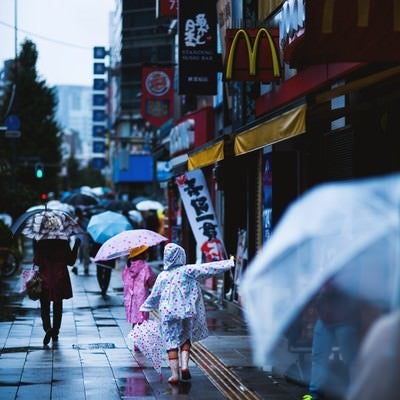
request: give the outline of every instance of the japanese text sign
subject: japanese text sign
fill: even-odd
[[[226,258],[226,254],[219,227],[211,200],[206,182],[203,173],[201,169],[197,169],[186,173],[176,178],[177,183],[182,201],[192,230],[197,243],[201,250],[205,258],[205,262],[216,261]]]

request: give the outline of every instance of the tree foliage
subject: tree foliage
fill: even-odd
[[[15,216],[24,211],[27,205],[37,204],[40,198],[40,193],[52,191],[58,191],[61,154],[61,140],[59,135],[60,129],[55,119],[56,103],[55,89],[47,86],[46,81],[39,77],[36,68],[38,54],[35,44],[27,39],[22,45],[19,55],[11,72],[10,83],[6,90],[4,102],[0,110],[0,121],[3,125],[7,115],[17,115],[21,122],[21,137],[16,139],[8,139],[2,136],[0,138],[0,164],[7,166],[0,169],[0,189],[2,193],[0,204],[0,210],[10,213]],[[35,164],[38,160],[44,164],[44,177],[40,179],[35,178]],[[11,101],[14,89],[16,97]],[[9,111],[8,104],[12,104]],[[21,197],[23,191],[25,198]]]
[[[67,182],[67,190],[78,188],[82,186],[96,187],[97,186],[105,186],[105,179],[101,172],[93,168],[89,165],[84,168],[80,168],[78,162],[74,157],[70,157],[67,162],[67,169],[68,173]]]

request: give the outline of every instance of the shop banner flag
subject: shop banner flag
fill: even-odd
[[[173,79],[174,71],[172,67],[142,67],[142,92],[141,109],[142,117],[154,127],[159,128],[173,116],[174,93],[173,88]]]
[[[226,253],[220,230],[208,189],[203,173],[201,169],[197,169],[178,176],[176,179],[182,201],[192,230],[197,243],[204,256],[205,262],[218,261],[226,258]]]
[[[218,65],[217,46],[217,17],[216,0],[210,0],[194,1],[192,0],[180,0],[178,9],[179,55],[179,94],[194,95],[215,95],[217,92],[217,75]]]

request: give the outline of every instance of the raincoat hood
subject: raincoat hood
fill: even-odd
[[[186,255],[184,249],[180,246],[174,243],[169,243],[165,246],[164,251],[164,270],[168,270],[174,267],[181,266],[186,264]]]
[[[140,272],[143,269],[145,262],[144,260],[137,260],[133,261],[130,261],[129,264],[129,275],[133,278],[135,278]]]

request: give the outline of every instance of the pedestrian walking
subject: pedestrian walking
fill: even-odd
[[[320,290],[316,298],[315,303],[318,315],[318,318],[314,327],[311,360],[311,373],[309,385],[309,393],[303,396],[303,400],[316,400],[324,398],[324,394],[334,393],[344,391],[347,384],[348,375],[352,363],[358,351],[359,339],[359,333],[360,311],[359,303],[353,298],[342,291],[332,281],[328,281]],[[329,366],[330,356],[335,342],[339,349],[345,376],[338,376],[334,382],[330,382]]]
[[[115,267],[116,263],[116,259],[112,259],[110,260],[104,260],[96,262],[96,276],[101,292],[101,296],[106,296],[108,288],[110,283],[112,271]],[[94,258],[101,246],[101,244],[90,239],[90,256]]]
[[[125,312],[127,321],[132,324],[132,329],[137,324],[149,319],[149,314],[150,313],[138,310],[144,302],[148,296],[151,288],[154,284],[157,277],[147,262],[148,256],[148,246],[141,246],[131,250],[125,267],[122,272],[122,279],[124,284],[123,288]]]
[[[76,260],[80,243],[80,239],[76,239],[72,251],[68,240],[60,239],[44,239],[33,242],[34,256],[33,263],[39,267],[39,273],[42,280],[42,292],[40,298],[40,308],[42,323],[45,334],[43,341],[44,346],[49,344],[51,338],[55,342],[57,342],[62,320],[63,303],[63,299],[68,299],[73,296],[71,283],[68,270],[67,265],[74,265]],[[53,304],[53,322],[51,325],[50,314],[51,301]]]
[[[179,352],[181,357],[181,376],[184,381],[192,378],[188,368],[191,344],[207,337],[208,333],[205,308],[200,285],[199,279],[212,276],[228,270],[234,265],[233,257],[229,260],[225,260],[200,264],[186,265],[186,254],[182,247],[173,243],[168,243],[164,249],[164,269],[158,276],[150,295],[140,308],[141,311],[149,311],[158,309],[160,318],[160,327],[163,345],[167,351],[171,375],[167,382],[171,384],[177,384],[180,378],[179,369]]]
[[[89,274],[90,258],[90,239],[88,234],[84,233],[86,231],[89,220],[87,213],[80,207],[76,207],[75,212],[77,222],[82,229],[83,233],[78,236],[81,241],[81,245],[79,251],[79,261],[83,264],[84,274],[87,275]],[[78,269],[75,265],[72,269],[72,272],[77,275],[78,273]]]

